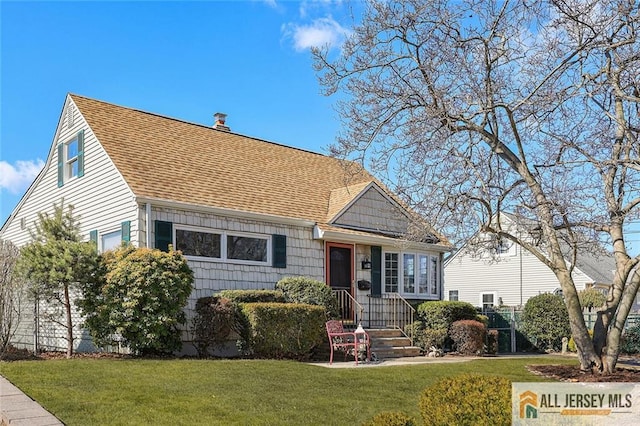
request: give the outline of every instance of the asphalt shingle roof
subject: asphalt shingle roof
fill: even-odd
[[[136,196],[145,197],[309,220],[319,223],[326,222],[328,213],[336,211],[335,195],[350,186],[362,188],[376,179],[354,163],[233,133],[75,95],[69,95]],[[332,190],[335,199],[330,205]]]

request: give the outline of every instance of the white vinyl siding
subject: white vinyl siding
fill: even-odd
[[[66,125],[69,114],[63,113],[43,172],[29,190],[14,212],[14,216],[5,224],[0,237],[11,241],[18,245],[24,245],[30,241],[29,229],[33,229],[39,212],[52,212],[54,203],[58,205],[63,198],[65,206],[74,205],[74,216],[79,218],[81,234],[86,235],[87,241],[90,230],[97,230],[101,233],[105,231],[118,229],[124,220],[131,220],[131,241],[137,243],[137,206],[133,200],[133,194],[83,118],[76,109],[74,124],[70,127]],[[83,178],[66,181],[62,187],[58,187],[57,148],[59,144],[72,140],[80,130],[84,130],[84,174]],[[21,229],[21,223],[26,224],[26,229]]]
[[[498,260],[476,256],[463,250],[445,263],[444,268],[444,290],[447,295],[449,290],[457,290],[459,294],[459,299],[480,308],[480,293],[496,291],[505,306],[515,306],[524,305],[528,299],[541,293],[552,292],[560,286],[555,275],[538,259],[525,250],[521,251],[520,246],[515,245],[515,255],[499,256]],[[586,284],[593,281],[576,268],[574,272],[574,280],[578,291],[584,289]]]

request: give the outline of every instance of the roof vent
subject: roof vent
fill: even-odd
[[[219,112],[214,114],[215,123],[213,127],[215,129],[229,132],[230,128],[225,125],[227,114],[221,113]]]

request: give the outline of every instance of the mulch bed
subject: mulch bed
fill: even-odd
[[[598,374],[580,370],[579,367],[567,365],[531,365],[527,367],[529,371],[535,374],[554,379],[566,382],[640,382],[640,370],[622,367],[618,367],[613,374],[604,376]]]

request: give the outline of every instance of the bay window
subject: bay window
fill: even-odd
[[[385,286],[383,290],[387,293],[399,293],[404,296],[422,298],[439,298],[439,289],[440,277],[438,256],[421,253],[411,253],[407,252],[401,253],[385,252],[384,257],[385,260],[383,273]]]

